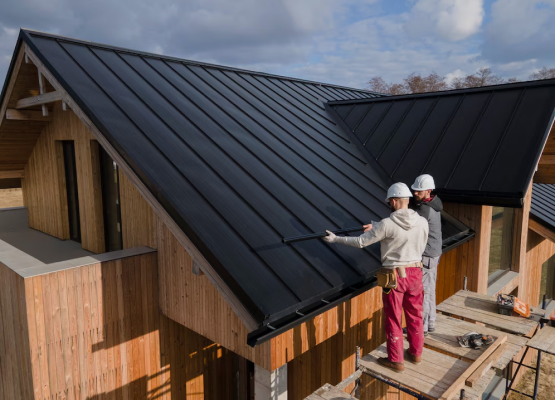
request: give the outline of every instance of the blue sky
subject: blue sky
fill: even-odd
[[[20,26],[28,28],[88,40],[157,53],[355,87],[364,87],[370,77],[380,76],[389,81],[399,81],[411,72],[426,74],[434,71],[448,78],[471,73],[482,67],[489,67],[499,76],[525,79],[541,66],[555,67],[555,0],[233,0],[156,0],[51,0],[47,2],[36,0],[0,0],[0,80],[4,80]]]

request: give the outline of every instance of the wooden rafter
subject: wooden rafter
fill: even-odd
[[[529,228],[540,235],[541,236],[555,243],[555,232],[554,232],[543,225],[542,225],[535,220],[531,219],[529,221]]]
[[[24,178],[24,170],[11,170],[9,171],[0,171],[0,179],[7,179],[20,178]]]
[[[258,328],[258,324],[231,290],[202,254],[190,240],[140,179],[94,124],[90,120],[60,84],[42,63],[30,48],[25,43],[25,53],[54,88],[61,97],[60,99],[69,106],[82,122],[93,134],[100,144],[123,172],[135,186],[147,202],[184,248],[198,264],[201,270],[210,282],[222,296],[250,332]]]
[[[24,110],[8,109],[6,111],[5,118],[8,120],[31,121],[42,121],[46,122],[51,120],[49,116],[44,116],[42,111]]]
[[[18,100],[16,104],[16,109],[21,109],[39,105],[43,105],[54,102],[62,100],[62,95],[59,91],[55,91],[44,94]],[[43,110],[43,116],[44,114],[44,108]]]

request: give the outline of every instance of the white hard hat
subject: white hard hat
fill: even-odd
[[[406,184],[402,183],[395,183],[388,188],[386,202],[391,198],[408,198],[413,197],[411,192]]]
[[[412,188],[412,189],[416,191],[431,190],[435,189],[435,185],[434,180],[432,176],[428,174],[424,174],[419,176],[415,179],[414,185],[413,183]]]

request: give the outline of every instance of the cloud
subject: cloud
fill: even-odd
[[[537,59],[545,63],[551,63],[555,62],[554,42],[555,38],[555,25],[553,21],[555,17],[555,0],[497,0],[491,6],[491,20],[485,28],[485,40],[482,54],[485,59],[498,63],[507,63]]]
[[[336,30],[333,35],[323,35],[318,40],[319,46],[313,52],[313,56],[309,62],[287,67],[285,74],[326,82],[333,82],[354,87],[364,87],[372,76],[382,76],[386,81],[399,82],[411,72],[426,74],[435,71],[444,76],[458,69],[465,69],[464,73],[471,73],[481,66],[476,58],[480,55],[478,45],[470,40],[463,42],[434,42],[414,39],[404,30],[409,14],[399,14],[366,19]]]
[[[20,27],[24,27],[102,43],[166,55],[362,88],[371,77],[380,76],[389,81],[399,82],[411,72],[426,74],[434,71],[450,80],[457,76],[471,74],[481,67],[490,66],[495,73],[505,77],[527,78],[530,73],[544,65],[555,66],[555,54],[552,50],[555,36],[555,0],[488,0],[495,2],[487,10],[487,25],[483,26],[485,17],[484,0],[410,0],[406,1],[376,0],[233,0],[86,0],[4,0],[0,17],[0,81],[7,70]]]
[[[477,33],[480,29],[484,17],[483,0],[418,0],[410,12],[410,17],[406,27],[407,31],[412,35],[425,36],[432,36],[449,41],[459,41],[467,38]]]
[[[204,61],[211,61],[223,64],[246,65],[296,63],[308,59],[313,35],[334,29],[334,19],[347,9],[350,0],[336,2],[332,0],[206,0],[97,0],[93,1],[51,0],[47,2],[36,0],[4,0],[0,17],[0,60],[12,52],[16,39],[15,33],[22,27],[124,47]],[[0,62],[0,80],[7,69],[6,62]]]

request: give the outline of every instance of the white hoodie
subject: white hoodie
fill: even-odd
[[[420,262],[427,243],[429,229],[427,220],[419,215],[416,211],[409,209],[401,209],[392,213],[389,217],[377,222],[372,222],[372,229],[369,231],[357,237],[337,237],[336,243],[342,243],[350,246],[362,248],[377,242],[381,241],[381,254],[383,267],[390,268],[411,264],[416,262]]]

